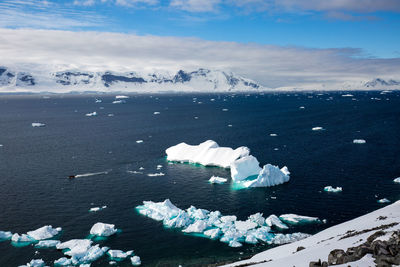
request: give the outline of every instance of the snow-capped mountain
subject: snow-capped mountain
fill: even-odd
[[[91,91],[108,92],[116,91],[139,92],[157,92],[168,91],[201,92],[256,91],[265,89],[254,81],[224,71],[204,69],[200,69],[193,71],[188,71],[180,70],[175,74],[163,73],[153,73],[141,74],[134,72],[130,72],[120,73],[111,71],[99,72],[90,72],[78,70],[71,70],[51,72],[39,72],[35,73],[21,72],[5,67],[0,67],[0,91],[19,91],[40,92],[44,91],[51,92]]]

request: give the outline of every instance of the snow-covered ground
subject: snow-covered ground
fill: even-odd
[[[245,265],[260,266],[285,266],[308,267],[311,261],[328,261],[328,256],[331,251],[335,249],[342,249],[346,251],[347,248],[358,246],[365,242],[373,234],[381,230],[386,232],[386,236],[390,236],[395,231],[400,230],[400,200],[390,205],[357,218],[329,228],[308,238],[296,242],[270,249],[255,255],[250,259],[226,265],[227,266],[241,266]],[[349,263],[342,265],[361,266],[370,266],[367,264],[373,261],[368,253],[365,257],[358,261],[355,265]],[[304,247],[304,249],[297,251],[298,247]],[[364,265],[362,263],[368,263]]]

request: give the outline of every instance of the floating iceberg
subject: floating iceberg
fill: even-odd
[[[234,223],[235,227],[237,230],[245,232],[252,229],[256,228],[259,225],[256,223],[248,220],[246,221],[235,221]]]
[[[215,141],[209,140],[197,145],[189,145],[185,143],[181,143],[177,145],[171,147],[166,150],[167,160],[172,161],[184,162],[197,163],[206,166],[217,166],[225,168],[229,168],[232,163],[236,160],[242,157],[249,155],[250,151],[247,147],[240,147],[234,150],[228,147],[220,147]]]
[[[273,137],[279,136],[277,134],[273,133],[271,133],[270,136]]]
[[[25,265],[19,267],[43,267],[45,266],[45,262],[41,259],[36,259],[32,260],[28,263]]]
[[[152,113],[155,115],[159,115],[161,113],[157,111]]]
[[[116,233],[117,231],[117,229],[115,229],[115,225],[113,224],[107,224],[99,222],[95,224],[91,227],[90,234],[98,236],[102,236],[105,237],[110,236]]]
[[[236,160],[230,165],[231,173],[232,180],[236,182],[241,181],[251,176],[258,175],[262,169],[259,166],[260,163],[258,161],[254,156],[248,155],[250,156],[245,156],[237,160]]]
[[[366,142],[366,140],[362,139],[354,139],[353,142],[355,144],[365,144]]]
[[[72,264],[72,260],[65,257],[63,257],[59,259],[54,261],[54,265],[57,266],[71,266]]]
[[[165,174],[161,172],[157,173],[150,173],[146,175],[150,177],[164,176]]]
[[[344,94],[346,95],[342,95],[342,97],[353,97],[353,95],[351,94]]]
[[[29,236],[27,234],[23,234],[19,235],[20,234],[16,233],[12,235],[11,240],[12,241],[16,243],[32,242],[36,241],[34,240]]]
[[[228,181],[226,180],[228,179],[220,177],[216,176],[212,176],[209,180],[210,183],[213,183],[222,184]]]
[[[265,224],[265,218],[264,218],[262,213],[257,213],[249,216],[249,220],[255,223],[259,226],[261,226]]]
[[[377,201],[379,203],[390,203],[391,201],[386,198],[384,198]]]
[[[137,140],[136,143],[143,143],[143,140]]]
[[[248,188],[251,187],[266,187],[278,185],[289,181],[290,177],[290,172],[289,172],[287,167],[285,165],[283,168],[279,169],[279,167],[270,164],[266,164],[263,168],[258,175],[256,179],[243,182],[243,185]]]
[[[114,99],[127,99],[130,97],[128,96],[122,95],[118,95],[114,97],[116,98]]]
[[[12,233],[8,231],[7,232],[5,231],[0,231],[0,241],[4,240],[8,240],[11,239],[12,235]]]
[[[55,247],[54,248],[62,242],[58,240],[41,240],[43,241],[38,241],[40,242],[35,245],[36,248],[51,248]]]
[[[295,214],[284,214],[279,216],[279,219],[288,224],[294,225],[299,224],[311,223],[320,222],[319,218],[315,217],[304,216]]]
[[[89,209],[89,212],[95,212],[100,211],[106,208],[107,208],[107,206],[103,206],[101,207],[93,207]]]
[[[89,116],[88,117],[92,116],[96,116],[97,114],[97,112],[95,111],[90,113],[85,114],[85,116]]]
[[[44,123],[34,122],[33,124],[32,122],[32,127],[43,127],[46,125]]]
[[[324,128],[322,127],[313,127],[312,129],[313,131],[317,131],[324,130]]]
[[[55,261],[55,265],[67,266],[72,265],[87,264],[92,262],[103,256],[105,252],[110,248],[104,247],[100,248],[99,245],[92,246],[92,241],[87,239],[74,239],[57,245],[56,246],[57,249],[65,250],[64,254],[71,257],[71,259],[63,258]]]
[[[202,233],[207,227],[207,226],[206,222],[202,220],[197,220],[199,221],[195,221],[192,225],[191,223],[186,229],[182,230],[182,232],[189,233]]]
[[[273,214],[266,218],[265,222],[269,227],[273,227],[274,226],[280,229],[288,229],[289,227],[280,220],[276,215]]]
[[[137,266],[141,265],[141,260],[139,256],[135,256],[131,257],[131,262],[133,266]]]
[[[132,249],[131,251],[129,251],[125,252],[121,250],[108,250],[107,253],[112,259],[125,259],[127,257],[132,255],[133,253]]]
[[[57,228],[53,228],[51,225],[46,225],[36,230],[27,232],[28,235],[32,238],[39,241],[40,240],[49,239],[59,234],[59,233],[62,229],[61,227]]]
[[[324,186],[324,191],[329,192],[337,193],[338,192],[342,192],[342,187],[337,187],[335,188],[331,186],[326,186],[325,188]]]
[[[113,104],[121,104],[126,102],[123,100],[116,100],[111,103]]]
[[[400,177],[396,178],[393,180],[393,182],[398,183],[400,183]]]
[[[102,103],[102,100],[98,99],[97,100],[96,98],[95,103]]]
[[[214,228],[204,231],[204,235],[205,235],[212,239],[215,239],[219,237],[221,233],[221,230],[218,228]]]

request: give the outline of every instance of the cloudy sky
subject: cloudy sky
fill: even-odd
[[[396,0],[168,0],[20,0],[1,0],[0,5],[0,64],[26,68],[38,64],[52,68],[74,68],[147,71],[157,69],[175,71],[181,68],[192,69],[202,67],[229,70],[255,80],[268,87],[284,87],[335,86],[342,83],[370,79],[375,77],[400,78],[400,1]]]

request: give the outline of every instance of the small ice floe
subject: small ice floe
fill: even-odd
[[[305,109],[305,107],[304,106],[300,106],[299,109]]]
[[[152,113],[154,114],[152,115],[159,115],[161,113],[157,111]]]
[[[136,143],[143,143],[143,140],[137,140]]]
[[[324,130],[324,128],[319,126],[315,127],[313,127],[312,130],[315,131],[319,131]]]
[[[225,183],[227,180],[227,178],[224,178],[216,176],[212,176],[209,180],[210,183],[214,183],[221,184]]]
[[[400,183],[400,177],[396,178],[393,180],[393,182],[398,183]]]
[[[89,264],[103,256],[105,252],[110,248],[104,247],[100,248],[99,245],[92,246],[92,241],[87,239],[74,239],[57,245],[56,248],[63,251],[64,254],[71,257],[70,259],[64,257],[57,260],[53,263],[57,266],[65,266],[78,265],[83,266],[84,263],[86,267],[91,265]]]
[[[162,165],[158,165],[156,166],[157,170],[159,170],[163,168],[163,166]]]
[[[271,133],[270,136],[273,137],[279,136],[277,134],[273,133]]]
[[[62,229],[61,227],[55,228],[54,228],[50,225],[46,225],[36,230],[27,232],[28,236],[29,236],[34,239],[39,241],[40,240],[49,239],[59,234],[59,233]]]
[[[106,116],[111,117],[115,116],[113,115],[115,114],[111,114],[111,113]]]
[[[276,215],[273,214],[271,215],[265,219],[265,223],[270,227],[276,227],[280,229],[288,229],[289,227],[280,220]]]
[[[146,175],[150,177],[164,176],[165,174],[161,172],[157,173],[150,173]]]
[[[278,148],[274,148],[274,151],[278,151],[280,149]]]
[[[304,216],[295,214],[284,214],[279,216],[279,219],[284,222],[291,225],[301,224],[310,223],[320,222],[319,218],[315,217]]]
[[[95,224],[91,227],[90,234],[98,236],[107,237],[112,235],[116,233],[117,231],[114,224],[107,224],[99,222]]]
[[[131,260],[131,264],[134,266],[138,266],[141,265],[141,260],[139,256],[134,256],[129,260]]]
[[[102,100],[101,99],[97,99],[96,98],[95,103],[102,103]]]
[[[128,96],[122,95],[118,95],[114,97],[116,98],[114,99],[127,99],[130,97]]]
[[[14,233],[11,238],[11,241],[17,243],[25,243],[29,242],[30,243],[35,241],[35,240],[26,234],[23,234],[19,235],[18,233]]]
[[[88,113],[84,115],[90,117],[93,116],[97,116],[97,112],[93,111],[95,112]]]
[[[137,171],[133,171],[129,170],[126,172],[133,174],[143,174],[143,172]]]
[[[390,203],[391,201],[386,198],[384,198],[377,201],[377,202],[382,204],[385,203]]]
[[[228,124],[228,127],[232,127],[232,124]]]
[[[225,112],[229,110],[225,108],[221,110]]]
[[[139,170],[144,170],[145,168],[144,167],[140,167]]]
[[[362,139],[354,139],[353,142],[355,144],[365,144],[366,142],[366,140]]]
[[[122,104],[126,102],[123,100],[115,100],[111,102],[113,103],[111,104]]]
[[[337,187],[335,188],[331,186],[325,186],[324,189],[324,191],[329,192],[337,193],[338,192],[342,192],[342,187]]]
[[[342,95],[342,97],[353,97],[353,95],[351,94],[344,94],[346,95]]]
[[[211,99],[209,100],[213,102],[216,100],[213,98]]]
[[[13,234],[9,231],[0,231],[0,241],[7,240],[11,239],[12,235]]]
[[[26,265],[18,266],[21,267],[43,267],[45,266],[45,262],[41,259],[34,259],[32,260],[28,263]]]
[[[101,172],[90,173],[78,174],[76,175],[72,178],[77,178],[86,177],[100,175],[104,174],[108,174],[110,172],[108,171],[105,171]]]
[[[38,241],[40,242],[35,245],[36,248],[54,248],[59,244],[62,242],[58,240],[41,240],[43,241]]]
[[[121,250],[111,250],[111,249],[107,251],[107,254],[111,257],[109,258],[121,260],[126,258],[127,257],[132,255],[133,254],[133,250],[125,252]]]
[[[200,117],[195,116],[194,119],[198,119]]]
[[[0,144],[0,147],[3,147],[3,144]]]
[[[32,127],[43,127],[46,125],[44,123],[34,122],[30,125],[32,125]]]
[[[89,212],[95,212],[100,211],[106,208],[107,208],[106,204],[105,206],[99,207],[93,207],[89,209]]]

